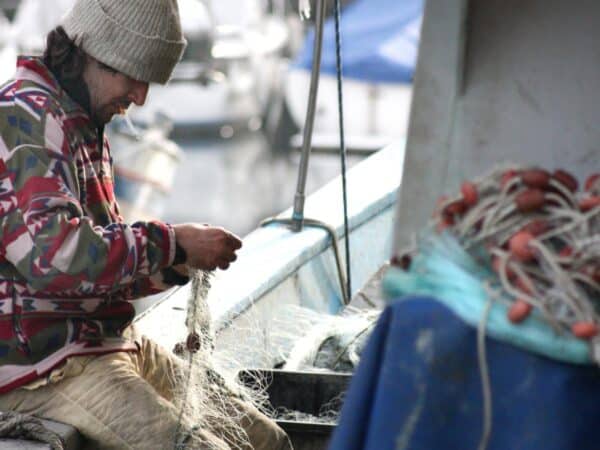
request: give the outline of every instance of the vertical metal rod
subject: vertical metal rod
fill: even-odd
[[[322,43],[323,39],[323,29],[325,13],[325,4],[326,0],[317,0],[315,23],[315,36],[313,48],[313,61],[307,111],[303,134],[303,142],[301,158],[296,192],[294,200],[294,206],[292,218],[292,230],[297,232],[302,229],[304,217],[304,209],[307,173],[312,143],[312,136],[316,107],[316,100],[317,96],[320,72]]]

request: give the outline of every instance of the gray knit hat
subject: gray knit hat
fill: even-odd
[[[62,26],[69,37],[84,51],[99,61],[137,80],[165,84],[169,79],[174,67],[180,59],[187,43],[182,33],[177,0],[78,0],[62,22]]]

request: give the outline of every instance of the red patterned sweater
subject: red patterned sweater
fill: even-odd
[[[156,293],[169,287],[162,280],[161,269],[174,263],[175,239],[173,229],[163,222],[140,222],[130,225],[123,223],[114,197],[111,158],[107,141],[93,124],[87,113],[66,94],[42,62],[36,58],[19,58],[15,80],[0,87],[0,218],[1,234],[0,257],[0,393],[19,387],[47,374],[69,356],[135,350],[136,346],[122,338],[121,333],[134,318],[134,309],[129,300]]]

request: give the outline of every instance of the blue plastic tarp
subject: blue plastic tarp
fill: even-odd
[[[477,449],[482,432],[483,414],[482,388],[477,359],[476,330],[462,321],[444,305],[431,298],[412,298],[393,304],[384,311],[366,347],[346,397],[339,425],[332,439],[330,450],[386,450]],[[567,449],[590,450],[600,448],[600,437],[597,432],[600,415],[600,371],[594,366],[571,365],[523,351],[509,344],[486,338],[486,347],[493,401],[493,425],[488,450],[528,449],[561,450]]]
[[[423,6],[423,0],[356,0],[341,11],[341,32],[343,68],[343,77],[373,82],[408,83],[412,81],[415,68]],[[336,74],[335,27],[334,18],[330,17],[325,23],[322,54],[321,72],[331,74]],[[307,34],[304,45],[295,62],[295,66],[310,70],[312,61],[314,30]]]

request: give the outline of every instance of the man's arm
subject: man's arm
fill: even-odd
[[[0,257],[11,263],[31,288],[39,291],[102,295],[119,289],[141,278],[148,277],[173,263],[175,249],[175,232],[170,225],[160,222],[139,222],[132,225],[114,223],[104,227],[95,226],[79,202],[80,190],[89,187],[79,185],[90,181],[77,178],[78,170],[59,119],[46,110],[40,122],[31,119],[29,127],[13,127],[6,130],[0,140],[0,228],[2,243]],[[13,111],[16,117],[22,116],[24,112],[15,107]]]
[[[37,290],[56,293],[63,292],[100,295],[130,288],[152,285],[151,291],[159,287],[156,283],[150,282],[149,278],[174,263],[176,238],[187,256],[185,263],[194,268],[212,270],[217,267],[226,268],[235,258],[235,250],[241,246],[241,241],[235,236],[220,228],[191,224],[171,226],[161,222],[139,222],[132,224],[114,223],[106,227],[94,226],[90,218],[86,216],[79,201],[79,181],[76,167],[56,118],[47,113],[39,132],[12,139],[21,143],[10,151],[0,138],[0,228],[4,256],[17,270],[30,286]]]

